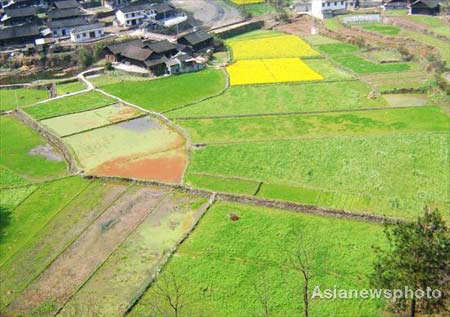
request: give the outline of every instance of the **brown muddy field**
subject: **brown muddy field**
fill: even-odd
[[[158,206],[168,192],[152,188],[133,187],[107,210],[81,235],[79,239],[64,251],[22,294],[11,303],[7,310],[14,314],[24,314],[45,308],[46,312],[50,314],[59,310],[82,285],[110,255],[146,217],[150,212]]]

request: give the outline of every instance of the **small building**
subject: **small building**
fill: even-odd
[[[74,8],[62,9],[56,9],[52,10],[47,13],[49,20],[57,20],[71,18],[83,16],[81,10],[77,7]]]
[[[438,15],[440,12],[440,0],[418,0],[410,4],[410,14],[415,15],[413,14],[432,15]]]
[[[106,60],[110,62],[119,62],[121,53],[128,49],[130,47],[134,47],[143,48],[144,46],[143,42],[141,40],[137,39],[134,39],[130,40],[117,43],[108,44],[103,50],[103,56],[104,54]]]
[[[105,28],[104,24],[100,23],[92,23],[94,24],[89,24],[76,27],[71,30],[70,33],[71,40],[76,43],[88,42],[89,41],[95,40],[101,38],[105,35]]]
[[[128,46],[121,54],[120,52],[120,57],[119,61],[125,64],[135,65],[136,66],[144,68],[147,68],[146,61],[148,61],[153,53],[151,50],[145,48],[141,48],[134,46]]]
[[[74,17],[76,18],[63,19],[59,20],[49,21],[47,24],[48,28],[50,28],[52,32],[54,37],[69,37],[70,35],[70,31],[76,27],[84,25],[88,24],[87,23],[87,21],[82,17]]]
[[[147,6],[143,5],[132,5],[120,9],[116,11],[116,18],[119,25],[127,27],[136,26],[141,25],[144,20],[146,16],[146,14]]]
[[[177,50],[177,45],[166,40],[162,40],[164,41],[156,41],[158,42],[150,41],[144,41],[143,43],[144,47],[149,49],[155,53],[169,58],[179,53],[178,48]]]
[[[54,10],[56,9],[61,10],[74,8],[78,8],[80,7],[79,3],[75,0],[63,0],[61,1],[54,1],[50,7],[49,8],[50,10]]]
[[[38,23],[37,10],[33,7],[24,7],[22,8],[5,8],[4,13],[1,19],[2,24],[6,26],[22,24],[29,23]]]
[[[383,5],[383,9],[386,10],[407,9],[409,2],[409,0],[387,0]]]
[[[180,44],[185,45],[190,47],[195,51],[204,51],[208,49],[213,48],[214,44],[214,40],[212,35],[211,35],[207,32],[202,30],[198,30],[180,37],[177,41]]]
[[[5,8],[14,9],[19,8],[23,8],[27,7],[36,6],[40,4],[40,0],[2,0],[2,7]]]
[[[35,40],[41,36],[38,25],[34,24],[23,24],[25,25],[11,26],[0,28],[0,45],[3,46],[21,44],[25,44],[34,43]]]
[[[328,0],[312,0],[311,5],[311,15],[316,18],[321,19],[326,18],[345,13],[347,8],[347,1],[344,0],[340,1]]]
[[[165,56],[158,58],[154,59],[150,59],[145,62],[146,66],[147,69],[155,76],[161,76],[167,74],[167,64],[168,60]]]
[[[203,63],[199,63],[195,58],[190,55],[186,54],[182,54],[178,55],[166,62],[167,69],[170,74],[175,74],[196,71],[202,69],[205,67]]]

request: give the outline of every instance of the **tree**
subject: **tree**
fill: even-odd
[[[391,305],[391,309],[397,312],[404,312],[409,308],[409,316],[414,317],[417,311],[422,311],[428,314],[446,311],[445,305],[450,289],[450,237],[443,219],[437,210],[430,212],[426,210],[424,215],[413,222],[385,225],[385,233],[387,240],[387,245],[385,249],[375,248],[377,257],[374,264],[374,272],[371,277],[371,283],[373,287],[394,290],[404,290],[406,286],[411,292],[405,293],[399,298],[393,297]],[[418,297],[416,290],[426,291],[427,289],[440,290],[442,296],[438,298],[423,296]]]
[[[11,212],[6,206],[0,205],[0,241],[2,240],[6,233],[6,229],[9,224],[11,220]]]
[[[304,312],[304,316],[307,317],[309,316],[309,283],[313,275],[313,255],[311,254],[311,250],[307,246],[302,235],[300,235],[298,240],[297,249],[292,253],[291,258],[291,263],[294,268],[300,273],[303,281],[303,294]]]
[[[87,49],[83,47],[79,50],[78,56],[79,64],[83,67],[81,68],[86,68],[90,66],[94,62],[94,58],[93,57],[92,52]]]

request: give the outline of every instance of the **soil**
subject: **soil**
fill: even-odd
[[[146,133],[150,131],[150,130],[161,129],[164,127],[162,123],[158,120],[150,117],[143,117],[127,121],[117,124],[118,127],[135,132],[142,133]]]
[[[15,314],[28,313],[51,302],[53,313],[60,308],[107,258],[153,209],[157,207],[168,192],[149,188],[136,188],[124,195],[87,229],[80,238],[62,253],[21,295],[13,301],[9,307],[10,312]]]
[[[41,156],[46,158],[47,160],[52,161],[62,161],[64,160],[63,156],[54,149],[51,145],[47,143],[47,144],[43,145],[39,145],[33,148],[29,151],[29,155],[36,156]]]
[[[136,158],[124,157],[104,163],[90,172],[93,174],[104,176],[117,176],[124,177],[173,183],[178,183],[181,181],[185,167],[187,163],[187,157],[183,152],[185,148],[177,150],[142,158],[143,157]]]

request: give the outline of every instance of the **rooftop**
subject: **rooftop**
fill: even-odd
[[[151,50],[134,46],[129,46],[128,48],[121,53],[120,53],[123,57],[132,59],[144,62],[145,61],[150,57],[153,52]]]
[[[53,3],[53,6],[57,8],[58,9],[63,9],[76,8],[80,6],[76,0],[64,0],[62,1],[57,1]]]
[[[105,47],[110,50],[113,54],[119,54],[126,50],[128,48],[133,46],[136,47],[142,48],[144,45],[141,40],[137,39],[132,39],[134,40],[130,40],[122,42],[110,44],[109,44]]]
[[[180,38],[183,38],[189,43],[192,45],[195,45],[199,43],[203,42],[212,38],[212,36],[208,33],[207,32],[202,30],[198,30],[198,31],[193,32],[183,36]]]
[[[82,14],[81,10],[77,7],[76,8],[62,9],[52,10],[47,13],[48,17],[51,19],[58,19],[72,17],[81,16]]]
[[[49,21],[47,24],[48,28],[55,29],[67,27],[74,27],[87,24],[87,22],[84,18],[80,17],[75,17],[75,18],[59,20]]]
[[[14,9],[5,8],[3,13],[9,17],[15,18],[16,17],[22,17],[33,16],[37,13],[35,8],[33,7],[26,7],[22,8],[18,8]]]
[[[94,30],[101,29],[105,27],[103,23],[94,23],[92,24],[84,25],[77,27],[76,27],[70,32],[74,33],[85,32]]]
[[[36,36],[40,34],[38,26],[34,24],[30,24],[28,25],[14,26],[12,27],[0,28],[0,40],[12,39],[16,38],[32,36]]]

